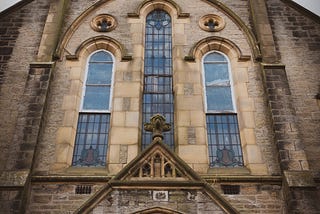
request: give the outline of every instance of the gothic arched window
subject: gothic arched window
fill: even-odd
[[[143,124],[148,123],[151,117],[155,114],[161,114],[165,116],[167,123],[171,123],[172,131],[164,133],[164,143],[170,146],[171,149],[174,149],[174,139],[173,124],[174,118],[173,105],[174,103],[173,98],[172,75],[172,35],[171,18],[169,14],[163,10],[157,9],[148,14],[146,19],[145,42],[144,73],[143,105]],[[143,129],[142,138],[142,149],[143,149],[152,142],[151,133],[145,132]]]
[[[203,57],[203,73],[205,97],[206,109],[207,133],[208,138],[209,160],[210,167],[230,167],[243,166],[243,160],[239,132],[236,110],[235,106],[233,102],[232,90],[230,72],[228,59],[222,54],[218,52],[212,52]]]
[[[113,56],[108,52],[100,50],[92,54],[89,58],[83,91],[82,101],[78,121],[74,151],[72,165],[75,166],[105,166],[108,143],[108,138],[110,122],[110,112],[113,69]]]

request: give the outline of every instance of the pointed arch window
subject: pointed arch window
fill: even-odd
[[[203,67],[204,85],[206,109],[207,134],[208,138],[209,159],[210,167],[230,167],[243,166],[243,161],[239,130],[236,110],[233,102],[229,63],[227,57],[218,52],[212,52],[203,57]]]
[[[72,165],[75,166],[105,166],[106,162],[106,157],[108,145],[108,140],[110,121],[110,112],[113,69],[113,57],[109,52],[100,50],[94,53],[89,57],[86,74],[80,113],[79,114],[75,143]]]
[[[173,108],[174,101],[173,98],[172,75],[172,35],[171,18],[169,14],[163,10],[157,9],[149,13],[146,18],[145,41],[144,74],[143,105],[143,124],[148,123],[151,117],[155,114],[161,114],[165,116],[167,122],[171,124],[172,130],[169,132],[164,133],[164,142],[172,149],[174,149],[173,116],[174,115]],[[142,150],[153,141],[152,140],[151,133],[143,131],[142,132]]]

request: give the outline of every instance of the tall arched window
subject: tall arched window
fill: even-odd
[[[74,151],[72,165],[75,166],[105,166],[106,162],[106,157],[108,145],[108,138],[110,122],[110,110],[113,69],[113,57],[109,52],[103,51],[97,51],[90,56],[88,62],[84,88],[83,89],[83,94],[80,113],[79,114]]]
[[[143,104],[143,123],[147,123],[154,114],[161,114],[165,116],[167,123],[172,124],[172,131],[164,133],[164,142],[172,149],[174,149],[173,124],[174,119],[173,104],[172,70],[172,36],[171,17],[166,11],[156,9],[147,15],[146,22],[145,38],[144,77]],[[151,133],[143,131],[142,136],[142,149],[152,142]]]
[[[243,160],[240,140],[237,116],[235,107],[233,102],[229,63],[226,57],[222,54],[218,52],[211,52],[204,57],[203,62],[203,70],[204,88],[205,94],[207,130],[209,155],[209,159],[210,167],[230,167],[243,166]]]

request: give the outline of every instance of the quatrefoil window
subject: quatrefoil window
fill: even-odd
[[[91,25],[92,29],[98,32],[108,32],[114,30],[117,25],[117,23],[114,17],[110,15],[106,14],[101,14],[97,16],[91,21]]]
[[[223,18],[217,15],[213,14],[209,14],[204,16],[199,20],[199,25],[201,29],[210,32],[214,32],[221,31],[225,26],[225,22]]]

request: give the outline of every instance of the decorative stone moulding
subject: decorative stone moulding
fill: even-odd
[[[223,18],[217,15],[213,14],[209,14],[204,16],[199,20],[199,25],[201,29],[210,32],[217,32],[222,30],[225,26],[225,22]]]
[[[107,14],[101,14],[92,19],[91,24],[91,28],[96,31],[99,32],[109,32],[115,29],[117,25],[116,19],[112,16]]]

